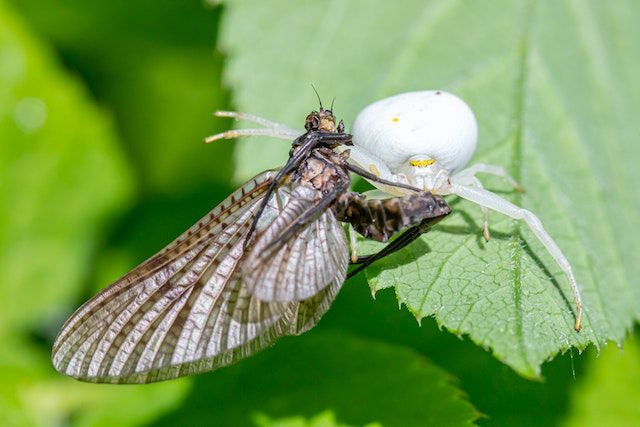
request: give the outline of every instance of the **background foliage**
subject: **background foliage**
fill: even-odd
[[[622,341],[639,313],[638,252],[634,236],[640,220],[640,192],[637,182],[640,55],[637,51],[639,8],[633,0],[604,3],[593,1],[491,2],[446,1],[410,2],[400,8],[390,2],[338,1],[236,1],[217,7],[197,1],[82,1],[0,0],[0,378],[0,424],[5,425],[257,425],[261,426],[400,425],[632,425],[639,421],[640,353],[636,340],[626,340],[624,353],[606,340]],[[159,249],[208,210],[246,176],[285,160],[287,144],[265,140],[202,146],[200,139],[232,124],[210,118],[212,110],[233,107],[257,113],[295,126],[316,103],[310,82],[327,98],[337,95],[336,110],[348,125],[360,108],[375,99],[404,90],[438,87],[460,93],[478,114],[481,141],[477,159],[507,165],[529,191],[518,201],[538,212],[576,266],[591,313],[584,335],[567,333],[568,311],[549,309],[560,301],[564,282],[538,248],[513,222],[493,215],[494,241],[484,247],[479,240],[477,210],[453,200],[458,214],[424,240],[434,252],[413,263],[417,249],[398,255],[368,275],[376,288],[395,287],[396,292],[380,291],[373,301],[363,276],[350,280],[319,327],[304,336],[289,339],[231,368],[192,378],[141,387],[95,386],[60,377],[50,367],[49,351],[57,329],[74,308],[100,288]],[[444,265],[444,274],[434,284],[441,298],[418,306],[408,284],[412,274],[428,275]],[[514,281],[501,279],[510,261],[498,258],[519,250],[524,264],[521,296],[514,292]],[[461,275],[454,265],[484,267],[470,294],[455,286]],[[448,309],[471,297],[488,301],[464,321]],[[574,350],[538,367],[570,344],[584,345],[596,341],[602,350],[590,346],[581,356]],[[459,246],[470,253],[445,265],[442,258]],[[459,339],[437,325],[473,339]],[[550,277],[558,277],[558,290],[551,285]],[[411,310],[399,309],[396,297]],[[491,189],[505,190],[490,180]]]

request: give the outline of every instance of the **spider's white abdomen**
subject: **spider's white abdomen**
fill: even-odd
[[[454,173],[464,167],[471,158],[475,150],[477,141],[477,124],[474,114],[464,101],[452,94],[441,91],[421,91],[399,94],[373,103],[359,113],[353,125],[352,133],[354,145],[362,147],[385,162],[391,171],[396,172],[412,157],[422,155],[434,160],[450,173]]]

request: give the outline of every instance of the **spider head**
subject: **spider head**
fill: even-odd
[[[400,168],[399,172],[404,173],[409,176],[427,176],[434,175],[441,169],[442,169],[436,160],[427,155],[418,154],[420,155],[414,155],[408,158]]]
[[[446,194],[449,183],[448,174],[444,168],[434,159],[427,155],[415,155],[408,158],[404,164],[397,171],[404,174],[408,177],[409,181],[418,187],[436,194]]]
[[[319,111],[312,111],[307,117],[305,121],[305,129],[308,131],[319,131],[336,133],[337,132],[344,133],[344,124],[341,122],[336,125],[336,119],[331,110],[326,110],[321,107]]]
[[[433,159],[429,158],[425,156],[413,156],[408,160],[408,164],[417,174],[421,174],[428,173],[429,169],[437,162]]]

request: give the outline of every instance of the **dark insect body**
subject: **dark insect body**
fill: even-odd
[[[300,334],[315,326],[331,304],[347,276],[349,254],[343,226],[338,221],[346,222],[365,237],[384,242],[401,229],[411,227],[378,253],[351,261],[361,265],[350,274],[356,273],[374,261],[408,244],[451,211],[443,198],[418,190],[407,196],[372,201],[350,190],[350,171],[372,180],[377,177],[348,163],[348,150],[338,154],[334,149],[341,145],[350,145],[351,138],[340,121],[337,127],[332,111],[322,109],[307,116],[305,133],[294,140],[287,164],[278,171],[266,171],[250,180],[164,249],[91,299],[75,312],[62,328],[54,344],[52,359],[57,371],[85,381],[117,383],[147,383],[215,369],[246,357],[275,342],[280,336]],[[388,185],[403,185],[381,180]]]

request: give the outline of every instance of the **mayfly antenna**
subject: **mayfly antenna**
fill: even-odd
[[[317,90],[313,84],[311,84],[311,86],[313,89],[316,95],[319,102],[320,108],[320,110],[323,110],[322,102],[319,94]]]

